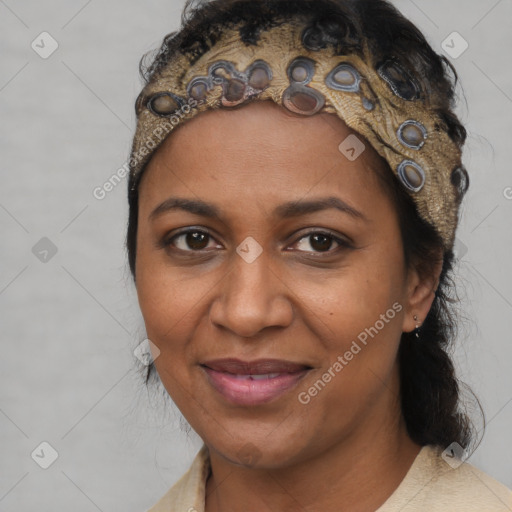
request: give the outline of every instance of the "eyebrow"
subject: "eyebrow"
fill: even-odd
[[[338,197],[332,196],[313,200],[300,200],[287,202],[276,207],[273,211],[274,217],[287,218],[291,218],[328,209],[336,209],[356,219],[367,221],[369,220],[358,210],[349,205]],[[215,205],[201,200],[193,200],[182,198],[170,197],[163,202],[153,210],[149,216],[149,220],[153,220],[161,215],[170,211],[182,210],[200,216],[221,220],[222,217],[220,209]]]

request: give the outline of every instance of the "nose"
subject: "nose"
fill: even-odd
[[[269,259],[264,252],[255,261],[247,262],[236,253],[233,256],[233,266],[228,274],[219,284],[220,290],[210,309],[210,319],[215,326],[224,328],[241,337],[253,337],[259,334],[263,329],[271,327],[285,327],[290,325],[293,319],[293,308],[289,298],[289,289],[281,277],[275,269],[270,267]]]

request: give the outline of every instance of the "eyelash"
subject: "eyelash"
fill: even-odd
[[[320,235],[328,237],[338,244],[338,247],[333,250],[331,249],[327,251],[298,251],[301,252],[305,252],[311,254],[324,255],[330,255],[342,249],[352,248],[352,245],[347,241],[337,236],[333,233],[327,230],[316,230],[303,234],[300,238],[296,240],[295,244],[313,235]],[[208,241],[216,239],[206,230],[195,228],[187,228],[175,234],[171,237],[164,238],[161,244],[163,248],[170,248],[174,251],[185,253],[204,253],[208,249],[190,250],[179,249],[175,247],[171,248],[173,244],[177,239],[190,233],[196,233],[203,234],[209,237]]]

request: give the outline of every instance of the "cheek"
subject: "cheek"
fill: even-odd
[[[397,351],[400,340],[403,308],[398,288],[388,269],[388,274],[367,271],[359,276],[353,273],[333,281],[322,290],[317,289],[314,295],[324,297],[309,305],[314,316],[315,336],[322,344],[322,365],[314,375],[298,389],[298,400],[305,407],[304,414],[319,418],[327,432],[335,436],[340,429],[349,429],[360,421],[364,414],[389,393],[392,402],[397,392],[395,377]],[[339,415],[333,415],[332,411],[340,411]]]
[[[330,372],[325,377],[330,383],[326,402],[356,406],[357,401],[365,401],[364,396],[369,400],[383,389],[382,383],[389,380],[396,365],[396,357],[402,330],[402,319],[404,308],[404,274],[399,250],[384,251],[379,254],[369,252],[361,255],[352,266],[321,283],[309,282],[303,297],[309,297],[309,310],[316,326],[316,336],[323,343],[324,355],[321,372]]]
[[[311,310],[332,333],[330,337],[340,334],[343,339],[356,336],[367,328],[372,326],[391,309],[388,315],[394,322],[386,323],[386,327],[392,323],[399,325],[396,309],[403,309],[404,277],[400,261],[391,257],[385,259],[373,254],[367,254],[354,257],[354,262],[345,269],[337,273],[333,273],[326,279],[319,281],[310,280],[305,284],[301,283],[301,291],[297,294],[303,297],[304,303],[308,304]],[[394,303],[399,303],[401,307],[392,308]]]
[[[194,334],[199,330],[205,332],[203,324],[208,320],[208,295],[214,291],[221,277],[215,272],[201,272],[191,267],[187,269],[173,267],[166,261],[161,251],[156,252],[145,248],[142,244],[137,257],[137,292],[139,304],[144,320],[148,338],[158,346],[161,354],[156,362],[157,368],[173,368],[192,361],[195,356],[196,347],[193,342]]]
[[[189,418],[195,410],[194,405],[198,394],[195,390],[193,377],[190,372],[190,363],[195,357],[194,351],[196,346],[191,341],[198,323],[199,308],[204,291],[191,283],[187,283],[182,280],[172,278],[176,273],[162,271],[157,268],[145,265],[146,270],[143,269],[137,277],[137,292],[148,338],[157,346],[160,352],[154,363],[158,374],[164,386],[173,400],[184,414]]]
[[[193,322],[193,317],[197,318],[198,310],[201,306],[208,280],[185,280],[178,278],[176,272],[158,270],[158,268],[153,266],[147,271],[143,271],[137,278],[137,291],[140,307],[146,326],[148,337],[153,336],[159,345],[169,339],[174,340],[173,344],[184,342],[183,336],[187,330],[187,326]],[[158,347],[162,350],[165,347]]]

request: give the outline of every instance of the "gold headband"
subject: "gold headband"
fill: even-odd
[[[352,129],[365,137],[373,147],[386,161],[414,201],[420,216],[437,230],[446,249],[452,249],[458,220],[458,209],[468,184],[468,176],[461,162],[461,150],[449,136],[444,123],[429,105],[428,98],[423,97],[417,81],[395,60],[390,59],[373,66],[371,53],[365,44],[361,54],[336,55],[332,47],[320,44],[311,31],[298,22],[291,21],[261,33],[257,46],[242,43],[237,27],[225,29],[212,48],[191,64],[189,57],[177,52],[166,66],[155,74],[137,98],[136,107],[138,121],[130,158],[130,181],[134,191],[145,165],[167,135],[176,127],[204,110],[238,105],[248,100],[271,100],[296,113],[307,115],[323,112],[336,114]]]

